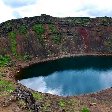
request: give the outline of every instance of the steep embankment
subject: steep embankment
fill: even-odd
[[[112,41],[112,19],[107,17],[97,18],[91,18],[87,17],[83,18],[79,17],[75,18],[71,17],[65,18],[58,18],[45,15],[41,15],[43,16],[36,17],[19,19],[15,20],[10,20],[4,23],[0,24],[0,54],[5,55],[3,54],[7,54],[20,57],[23,56],[25,57],[30,56],[40,58],[45,58],[50,56],[51,55],[57,56],[61,54],[73,54],[94,53],[92,54],[99,53],[103,53],[108,54],[112,53],[112,45],[111,47]]]
[[[112,108],[112,88],[109,89],[96,94],[87,95],[76,97],[66,97],[66,98],[45,94],[40,93],[29,90],[21,85],[20,85],[15,82],[13,83],[6,80],[14,79],[15,72],[22,67],[28,66],[33,63],[48,60],[65,57],[65,56],[86,55],[112,55],[112,18],[106,17],[95,18],[83,17],[84,18],[78,17],[72,17],[60,18],[52,17],[48,15],[40,15],[42,16],[35,17],[10,20],[0,24],[0,111],[7,112],[25,112],[30,110],[33,112],[38,112],[36,111],[45,112],[47,111],[52,112],[78,112],[82,110],[82,112],[88,111],[87,107],[93,112],[111,112]]]

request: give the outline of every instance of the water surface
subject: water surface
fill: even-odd
[[[53,61],[52,61],[36,64],[30,67],[23,69],[20,73],[18,79],[20,80],[19,82],[31,89],[46,93],[49,93],[64,96],[77,95],[91,93],[100,91],[110,87],[112,87],[112,57],[108,56],[109,57],[102,56],[98,57],[94,56],[82,56],[84,57],[66,58],[61,59]]]

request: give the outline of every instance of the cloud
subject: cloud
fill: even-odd
[[[63,96],[76,95],[90,93],[99,91],[104,89],[109,88],[112,86],[112,71],[111,69],[106,71],[97,70],[90,68],[89,69],[81,70],[70,70],[58,72],[55,72],[45,77],[39,76],[41,77],[35,77],[27,79],[24,79],[18,82],[34,90],[45,93],[49,93],[58,95]]]
[[[10,19],[24,17],[38,16],[42,14],[46,14],[57,17],[65,17],[69,16],[76,17],[83,17],[87,16],[91,17],[104,16],[112,16],[111,11],[112,13],[112,6],[111,8],[112,0],[108,0],[104,1],[100,0],[1,0],[0,3],[0,15],[1,13],[2,17],[0,17],[0,22],[3,21]],[[5,11],[6,13],[3,12]]]
[[[38,0],[36,3],[36,4],[29,5],[27,8],[27,6],[21,7],[23,8],[18,8],[17,11],[23,16],[34,16],[39,15],[45,13],[43,14],[48,14],[54,16],[61,17],[72,16],[76,17],[77,16],[88,16],[92,17],[101,16],[111,16],[112,8],[111,6],[112,2],[111,0],[107,0],[102,2],[102,0],[97,0],[99,1],[95,0]]]
[[[81,6],[81,8],[77,11],[80,12],[78,11],[86,12],[89,16],[93,17],[97,17],[101,16],[99,17],[104,16],[102,17],[106,16],[110,16],[111,18],[112,14],[111,11],[112,13],[112,6],[111,8],[112,1],[111,0],[107,0],[102,2],[102,0],[86,0],[83,2],[83,6]]]
[[[15,18],[12,14],[13,10],[9,7],[7,7],[1,0],[0,3],[0,23],[10,19]]]
[[[26,6],[32,4],[34,4],[36,0],[3,0],[3,2],[7,5],[11,7],[17,8],[18,7]]]
[[[29,7],[25,6],[20,9],[21,8],[16,9],[17,12],[18,10],[19,14],[20,12],[22,16],[26,16],[39,15],[45,13],[43,14],[48,14],[54,16],[60,17],[67,16],[67,15],[70,16],[76,13],[74,9],[75,9],[77,10],[81,3],[80,4],[80,0],[76,2],[75,3],[74,5],[74,0],[54,0],[56,1],[52,0],[38,0],[36,4],[34,5],[30,5]]]
[[[17,81],[20,83],[26,86],[27,86],[27,87],[40,92],[53,94],[58,95],[62,96],[61,95],[61,91],[62,93],[61,87],[55,88],[47,87],[47,83],[45,82],[44,77],[33,77],[35,78],[24,79],[20,81]]]

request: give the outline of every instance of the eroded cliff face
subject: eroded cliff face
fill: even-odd
[[[90,54],[88,53],[94,54],[98,53],[111,54],[112,52],[112,19],[108,17],[93,18],[85,17],[70,17],[62,18],[52,17],[48,15],[42,15],[40,16],[11,20],[5,22],[0,24],[0,54],[3,55],[9,55],[13,56],[24,57],[23,56],[27,58],[29,56],[40,58],[45,58],[51,56],[49,55],[56,56],[57,56],[61,54],[81,54],[85,53]]]

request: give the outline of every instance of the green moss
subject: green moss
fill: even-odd
[[[90,110],[86,107],[85,107],[80,111],[83,112],[90,112]]]
[[[66,102],[62,99],[61,99],[58,104],[59,104],[60,107],[65,107],[66,106]]]
[[[3,92],[10,93],[13,91],[14,91],[15,87],[14,88],[14,83],[12,82],[0,79],[0,96],[2,96]]]
[[[37,100],[42,100],[43,98],[43,97],[40,93],[36,92],[31,93],[33,94],[33,97]]]
[[[42,35],[45,31],[43,24],[36,24],[33,26],[33,30],[39,35]]]
[[[27,32],[27,27],[24,25],[23,25],[19,27],[19,33],[22,34],[26,34]]]
[[[11,43],[11,48],[13,55],[17,55],[16,46],[17,46],[16,39],[16,33],[15,32],[11,32],[10,31],[9,36]]]
[[[36,24],[33,26],[33,30],[36,32],[38,39],[41,44],[43,43],[43,36],[42,35],[44,34],[45,30],[43,24]]]
[[[11,64],[11,60],[9,56],[4,56],[0,55],[0,67],[9,66]]]

